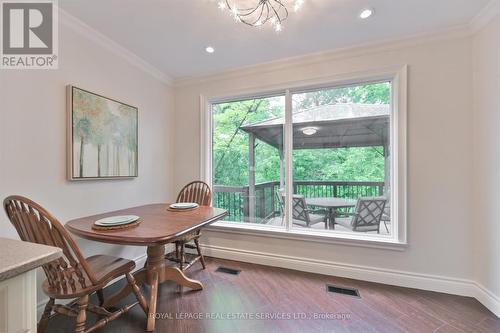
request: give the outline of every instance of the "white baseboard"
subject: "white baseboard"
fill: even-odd
[[[291,269],[308,272],[354,279],[391,285],[432,291],[464,296],[474,297],[498,317],[500,317],[500,301],[498,297],[489,291],[483,286],[471,280],[461,279],[402,271],[376,268],[377,267],[362,266],[331,262],[311,259],[307,258],[295,257],[252,251],[208,245],[202,245],[203,253],[208,256],[225,259]]]
[[[482,285],[478,283],[476,283],[476,294],[474,297],[492,312],[498,317],[500,318],[500,297],[497,296],[487,289]]]

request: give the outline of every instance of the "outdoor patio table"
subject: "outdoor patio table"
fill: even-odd
[[[336,210],[340,208],[346,208],[355,207],[357,200],[331,197],[321,197],[319,198],[306,198],[306,204],[312,206],[320,207],[328,209],[329,213],[328,212],[329,220],[329,228],[334,230],[335,224],[335,220]]]

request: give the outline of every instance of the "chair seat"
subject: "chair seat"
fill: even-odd
[[[352,216],[348,218],[336,218],[335,220],[335,224],[346,228],[350,230],[357,231],[362,232],[372,231],[376,231],[378,230],[378,226],[377,225],[369,226],[359,226],[354,230],[353,230],[353,226],[351,224],[352,220]]]
[[[351,224],[352,218],[350,217],[346,218],[336,218],[335,220],[335,224],[337,224],[341,226],[349,229],[352,230],[353,228]]]
[[[57,288],[49,285],[48,280],[43,281],[43,290],[49,297],[58,298],[74,298],[82,296],[103,288],[112,280],[125,274],[131,271],[135,268],[135,263],[134,261],[117,257],[105,255],[97,255],[86,258],[86,259],[91,271],[94,272],[97,282],[93,285],[88,277],[84,275],[86,287],[82,287],[76,274],[72,274],[75,281],[74,288],[67,286],[67,288]]]
[[[201,235],[200,231],[198,229],[197,231],[191,232],[187,234],[186,234],[179,238],[175,240],[176,244],[177,242],[182,243],[186,243],[194,241],[194,240],[199,238]]]
[[[309,214],[310,222],[310,224],[314,224],[322,222],[325,222],[326,219],[324,215],[313,214]]]
[[[92,270],[96,275],[97,280],[101,283],[104,282],[109,281],[134,269],[135,267],[135,263],[133,260],[125,259],[117,257],[104,255],[96,255],[90,257],[86,259]]]
[[[326,220],[325,216],[323,215],[313,214],[309,214],[310,222],[311,223],[308,225],[312,225],[323,222],[323,224]],[[307,226],[307,222],[302,220],[294,219],[293,218],[293,223],[299,225],[306,227]]]

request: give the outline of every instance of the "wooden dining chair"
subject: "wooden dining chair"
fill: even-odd
[[[42,207],[29,199],[19,196],[9,196],[4,201],[4,208],[8,217],[23,241],[47,245],[62,248],[63,256],[42,266],[47,278],[43,283],[42,288],[49,299],[37,328],[37,332],[44,332],[52,312],[76,318],[76,325],[75,332],[91,332],[101,327],[125,313],[138,303],[147,314],[147,307],[145,299],[142,295],[131,272],[135,267],[135,261],[104,255],[97,255],[85,258],[74,240],[61,223]],[[138,300],[113,312],[109,311],[101,306],[104,302],[103,289],[110,281],[124,275]],[[101,319],[96,321],[93,325],[86,327],[86,315],[87,311],[97,314]],[[97,293],[100,304],[99,306],[89,303],[89,295]],[[77,299],[67,305],[55,304],[55,299]]]
[[[201,263],[204,270],[207,267],[199,245],[199,239],[201,235],[200,230],[190,233],[175,241],[175,252],[172,252],[166,255],[166,258],[171,261],[178,263],[180,270],[186,270],[199,260]],[[211,204],[212,196],[210,186],[204,182],[200,181],[193,181],[185,186],[179,193],[176,200],[177,203],[188,202],[193,202],[203,206],[210,206]],[[198,252],[193,258],[187,261],[186,260],[185,248],[194,249]]]

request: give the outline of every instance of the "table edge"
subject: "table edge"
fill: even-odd
[[[314,206],[322,207],[327,208],[337,208],[352,207],[356,205],[356,200],[354,199],[341,199],[344,200],[352,200],[351,204],[335,205],[314,204],[312,204],[308,203],[308,199],[310,201],[311,199],[315,200],[316,199],[326,199],[324,198],[305,198],[306,204]]]
[[[162,237],[145,239],[133,238],[126,240],[117,236],[113,237],[113,231],[109,231],[105,233],[98,234],[73,228],[70,223],[81,218],[68,221],[65,226],[71,233],[81,238],[89,240],[112,244],[123,245],[129,245],[144,246],[164,244],[170,243],[190,232],[215,222],[223,218],[229,214],[225,209],[224,212],[213,217],[179,233]]]

